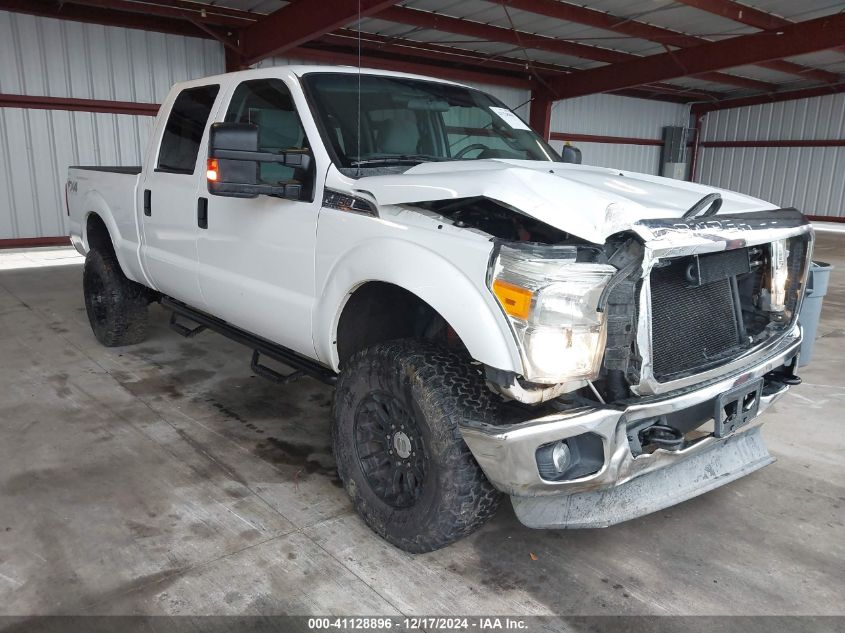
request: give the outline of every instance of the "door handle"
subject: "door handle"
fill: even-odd
[[[144,215],[151,216],[151,190],[145,188],[144,192],[143,207],[144,211]]]
[[[207,198],[202,197],[198,198],[197,211],[197,221],[199,228],[206,229],[208,228],[208,202]]]

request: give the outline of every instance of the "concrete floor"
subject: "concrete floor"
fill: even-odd
[[[372,534],[356,516],[336,478],[329,446],[330,389],[308,379],[280,388],[250,374],[248,351],[210,332],[187,341],[168,329],[165,311],[153,306],[150,340],[138,346],[108,350],[96,344],[83,309],[80,262],[65,250],[43,251],[41,256],[0,252],[0,615],[67,614],[536,614],[581,615],[654,614],[845,614],[845,531],[843,525],[845,446],[845,235],[822,234],[815,257],[836,264],[813,365],[802,372],[805,382],[768,412],[764,435],[777,463],[732,484],[668,510],[608,529],[591,531],[533,531],[518,524],[508,503],[478,534],[436,553],[414,556],[398,551]]]

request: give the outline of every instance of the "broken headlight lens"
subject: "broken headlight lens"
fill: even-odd
[[[782,320],[786,311],[787,295],[787,286],[789,269],[788,265],[789,251],[788,242],[785,238],[770,243],[770,262],[768,274],[768,288],[764,288],[763,297],[767,298],[768,310],[777,320]]]
[[[551,384],[595,378],[598,374],[606,336],[604,316],[597,308],[602,291],[616,270],[613,266],[578,261],[578,248],[573,246],[513,245],[500,245],[490,270],[490,286],[507,316],[520,346],[526,379],[533,382]]]

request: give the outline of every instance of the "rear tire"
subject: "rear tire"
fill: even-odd
[[[501,495],[488,481],[463,440],[458,425],[464,419],[491,419],[496,413],[495,403],[480,373],[466,356],[417,340],[397,340],[379,344],[355,354],[346,364],[337,384],[334,406],[333,446],[340,477],[357,510],[369,527],[392,544],[408,552],[419,553],[439,549],[475,531],[496,513]]]
[[[149,292],[145,287],[130,280],[124,275],[115,256],[91,248],[86,257],[83,274],[83,285],[86,310],[92,330],[97,340],[105,346],[110,347],[129,345],[142,342],[146,338],[148,314]]]

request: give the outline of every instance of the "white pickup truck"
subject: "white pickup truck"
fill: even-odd
[[[156,300],[173,313],[172,327],[187,337],[209,327],[248,346],[254,372],[283,383],[305,373],[335,386],[333,446],[340,478],[366,524],[391,543],[412,553],[433,550],[468,534],[493,515],[504,492],[522,523],[534,527],[595,527],[611,525],[674,504],[736,479],[773,461],[760,438],[756,417],[794,383],[801,333],[797,320],[813,244],[813,232],[802,214],[751,197],[687,182],[566,162],[512,111],[480,90],[423,77],[355,68],[289,66],[239,72],[177,84],[163,103],[141,167],[71,167],[66,186],[72,243],[86,256],[83,281],[87,311],[95,336],[105,346],[129,345],[144,339],[148,304]]]

